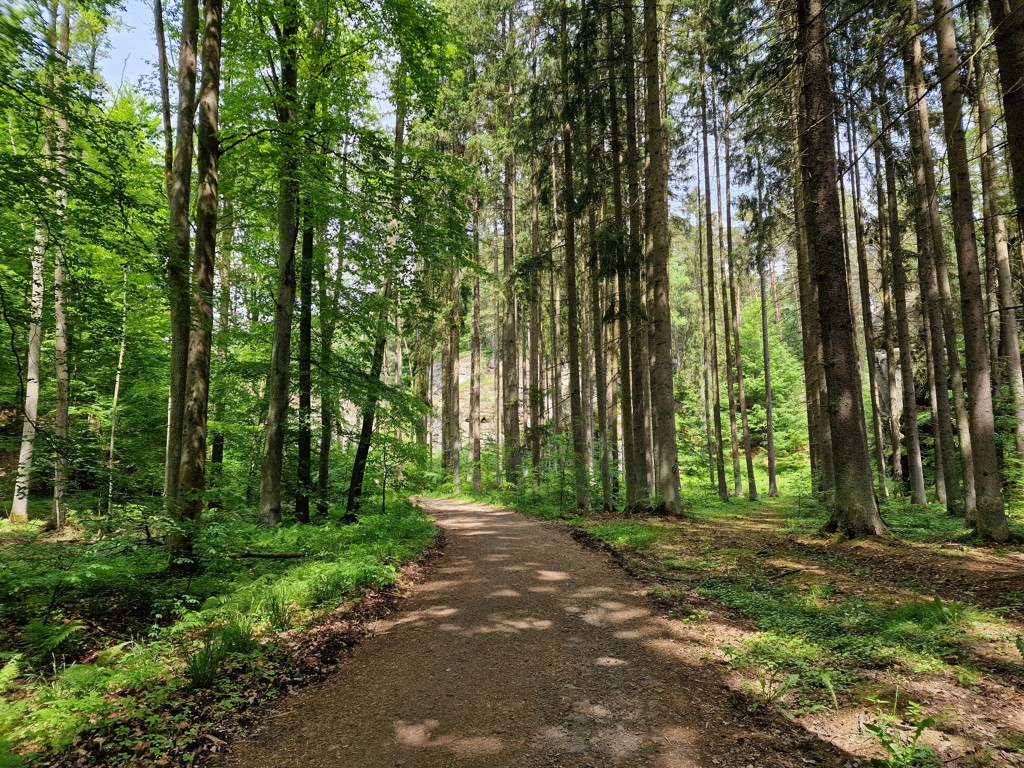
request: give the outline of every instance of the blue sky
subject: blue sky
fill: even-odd
[[[125,0],[123,13],[119,14],[121,21],[120,28],[110,29],[107,34],[109,44],[107,52],[99,61],[99,67],[110,89],[116,92],[122,84],[138,85],[141,78],[153,75],[156,52],[152,4],[138,0]]]

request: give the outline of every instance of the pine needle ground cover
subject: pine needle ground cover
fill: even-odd
[[[1024,765],[1024,557],[1018,547],[978,546],[961,522],[937,507],[913,509],[898,499],[883,505],[883,515],[897,539],[839,542],[818,534],[825,512],[808,497],[722,503],[712,496],[691,494],[687,515],[681,519],[611,515],[580,516],[562,511],[540,492],[516,498],[520,510],[573,527],[575,537],[587,545],[606,550],[633,575],[646,583],[667,614],[688,626],[703,662],[723,666],[733,704],[770,729],[772,718],[785,717],[847,751],[884,766],[927,766],[955,760],[958,765]]]
[[[384,514],[364,514],[356,525],[294,525],[268,530],[222,512],[206,526],[196,549],[203,552],[203,570],[191,576],[167,572],[167,551],[140,538],[78,530],[53,539],[36,528],[0,528],[0,693],[0,767],[39,765],[171,765],[190,761],[198,752],[222,747],[232,718],[290,687],[323,674],[360,634],[360,619],[381,609],[399,580],[401,565],[421,556],[435,540],[436,528],[424,513],[403,500],[393,500]]]

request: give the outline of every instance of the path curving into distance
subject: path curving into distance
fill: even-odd
[[[752,719],[730,704],[722,666],[702,660],[699,634],[683,623],[661,617],[638,583],[627,576],[605,554],[585,549],[565,531],[506,510],[461,501],[423,500],[420,504],[436,518],[448,536],[444,555],[428,580],[413,587],[401,610],[378,623],[374,633],[340,664],[335,677],[283,699],[262,727],[237,742],[219,765],[254,768],[435,768],[444,766],[612,768],[786,767],[861,765],[860,761],[780,717]]]

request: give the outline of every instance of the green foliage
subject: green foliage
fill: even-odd
[[[586,526],[588,531],[600,539],[618,547],[624,546],[639,550],[646,550],[651,548],[658,540],[664,531],[663,527],[631,521],[616,521]]]
[[[72,621],[64,621],[57,623],[46,622],[39,619],[32,619],[21,631],[21,648],[27,660],[37,664],[50,661],[58,654],[72,651],[84,627],[83,623]]]
[[[185,656],[185,674],[189,688],[194,690],[211,688],[217,681],[221,666],[224,660],[232,656],[250,653],[260,647],[254,637],[252,623],[247,619],[235,619],[222,626],[210,629],[205,632],[198,648]]]
[[[907,707],[907,714],[902,719],[897,713],[897,707],[895,703],[891,712],[877,711],[875,722],[863,724],[863,730],[874,738],[886,752],[889,757],[872,760],[872,765],[878,768],[937,768],[943,764],[932,748],[918,743],[925,730],[935,724],[934,719],[923,715],[919,706],[912,702]],[[899,726],[904,720],[913,730],[907,736]]]
[[[0,689],[14,692],[0,701],[0,766],[16,750],[27,750],[31,759],[43,760],[91,731],[122,744],[125,757],[109,764],[128,763],[141,738],[173,750],[199,735],[198,725],[184,733],[171,716],[186,691],[209,690],[228,702],[236,680],[252,674],[262,679],[289,673],[287,657],[273,648],[274,632],[305,624],[330,609],[358,600],[369,589],[387,589],[397,582],[399,565],[422,552],[434,539],[436,528],[424,513],[396,495],[380,512],[363,514],[358,525],[292,525],[268,530],[222,509],[198,539],[204,555],[205,571],[195,575],[168,575],[163,550],[121,538],[85,544],[59,544],[26,534],[21,543],[6,545],[2,555],[15,571],[0,570],[0,588],[9,599],[0,604],[0,626],[19,626],[18,615],[46,614],[2,642],[23,649],[0,666]],[[281,560],[234,558],[237,552],[302,552],[307,557]],[[115,642],[85,630],[84,618],[113,634],[137,638]],[[277,600],[276,615],[268,615],[268,597]],[[124,724],[143,722],[142,731]]]

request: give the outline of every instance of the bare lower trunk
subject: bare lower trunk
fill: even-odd
[[[676,434],[669,280],[668,146],[662,111],[659,56],[657,0],[645,0],[643,10],[645,36],[644,53],[646,80],[646,116],[647,142],[645,183],[646,257],[650,269],[652,302],[648,308],[652,323],[650,341],[652,354],[651,391],[651,406],[654,419],[653,451],[655,464],[655,509],[674,516],[682,513]]]
[[[925,487],[917,420],[917,407],[906,292],[907,280],[904,259],[897,195],[896,174],[891,143],[887,131],[883,130],[881,145],[885,161],[886,193],[888,210],[892,281],[897,337],[900,354],[900,366],[903,388],[902,411],[902,422],[908,456],[908,468],[912,503],[922,505],[926,503]],[[887,126],[891,121],[887,105],[883,103],[882,112],[883,121]]]
[[[882,334],[886,362],[889,428],[891,452],[890,457],[893,481],[897,495],[903,495],[904,478],[902,464],[903,437],[901,416],[900,379],[901,374],[896,357],[896,347],[893,314],[892,280],[890,211],[888,207],[883,178],[883,166],[880,144],[875,144],[876,188],[876,202],[878,213],[879,254],[883,317]]]
[[[514,155],[510,153],[505,157],[504,176],[503,230],[503,265],[502,278],[503,292],[502,345],[502,415],[504,439],[504,473],[506,483],[516,487],[520,483],[521,463],[519,397],[518,332],[517,314],[518,306],[515,275],[516,255],[516,207],[515,203],[516,175]]]
[[[935,26],[939,52],[938,71],[941,83],[944,125],[949,159],[951,196],[953,205],[954,240],[956,245],[967,369],[970,427],[977,501],[976,529],[983,538],[995,541],[1006,541],[1010,535],[1004,509],[997,456],[990,370],[986,343],[984,310],[974,228],[973,201],[969,172],[968,155],[962,120],[962,95],[951,0],[934,0],[936,19]]]
[[[1018,226],[1024,233],[1024,0],[989,0],[994,41],[998,59],[998,65],[1003,96],[1003,109],[1007,140],[1008,153],[1012,169],[1014,198],[1016,206]]]
[[[297,462],[297,482],[295,504],[295,516],[301,522],[310,522],[310,496],[313,491],[312,474],[312,275],[314,252],[314,228],[306,213],[302,234],[302,258],[299,285],[299,337],[298,360],[299,418]]]
[[[986,225],[986,247],[990,254],[997,280],[995,313],[990,309],[989,314],[999,319],[998,329],[1000,334],[993,347],[998,351],[1001,345],[1006,367],[1006,377],[1012,400],[1015,419],[1015,439],[1018,462],[1024,459],[1024,385],[1014,297],[1005,219],[999,210],[997,178],[992,133],[992,117],[988,101],[987,87],[988,63],[983,52],[975,60],[974,70],[976,77],[975,85],[979,128],[979,152],[981,156],[981,178],[983,190],[983,214]],[[982,37],[979,31],[976,35],[977,45],[982,46]],[[993,365],[999,358],[992,358]]]
[[[888,498],[889,493],[884,453],[884,443],[874,360],[875,341],[870,298],[865,226],[860,183],[860,173],[856,160],[859,156],[855,130],[851,120],[847,121],[847,136],[852,168],[852,185],[858,277],[866,364],[866,373],[868,378],[874,443],[874,458],[879,481],[879,490],[882,498]]]
[[[747,498],[752,501],[757,500],[758,496],[754,472],[751,436],[747,409],[740,334],[741,319],[736,270],[736,264],[733,253],[731,186],[730,135],[727,112],[724,131],[725,167],[726,234],[727,242],[727,260],[729,276],[729,287],[730,309],[732,317],[734,355],[738,396],[738,403],[741,422],[747,480]]]
[[[763,265],[760,270],[760,274],[762,341],[764,366],[766,424],[766,443],[769,484],[768,496],[773,498],[780,496],[777,485],[773,411],[773,398],[770,365],[770,349],[768,331],[768,315],[765,270]]]
[[[719,263],[723,326],[725,347],[725,364],[727,397],[729,417],[730,448],[733,476],[733,495],[738,496],[742,495],[742,485],[740,472],[736,393],[734,374],[733,331],[728,289],[729,281],[726,268],[728,253],[725,242],[723,188],[720,157],[720,143],[716,126],[714,146],[716,195],[718,208],[718,227]]]
[[[176,508],[181,458],[187,360],[190,331],[190,291],[189,284],[190,238],[189,208],[191,192],[197,61],[196,51],[199,19],[198,0],[184,0],[182,8],[182,24],[178,69],[178,103],[175,148],[168,192],[170,235],[167,264],[170,316],[170,389],[164,487],[165,510],[172,511]]]
[[[475,192],[473,202],[473,246],[474,260],[477,267],[473,274],[471,336],[469,437],[472,454],[472,485],[475,493],[480,493],[482,489],[480,410],[481,384],[480,380],[481,358],[481,333],[480,329],[481,311],[481,299],[479,269],[480,263],[480,240],[479,197]]]
[[[37,420],[40,384],[40,370],[45,259],[45,235],[40,225],[36,229],[35,242],[31,260],[32,272],[27,364],[25,371],[25,389],[21,443],[12,504],[9,518],[12,523],[28,523],[28,506],[35,439],[37,431]]]
[[[830,435],[837,449],[833,452],[835,492],[832,514],[828,527],[849,536],[883,535],[887,533],[876,506],[864,423],[860,381],[849,292],[849,278],[843,253],[840,211],[837,189],[837,164],[833,115],[834,95],[830,79],[827,39],[828,29],[821,0],[798,0],[798,20],[804,66],[801,90],[808,162],[803,166],[803,181],[806,187],[808,207],[812,213],[806,219],[810,260],[818,290],[820,305],[829,309],[819,313],[824,352]]]
[[[629,219],[627,260],[629,295],[627,311],[630,315],[630,359],[632,417],[634,460],[636,490],[634,505],[646,507],[649,501],[651,465],[648,428],[649,362],[647,355],[647,324],[643,314],[643,295],[641,276],[643,270],[642,217],[637,120],[634,31],[635,20],[633,3],[627,2],[622,6],[624,55],[621,60],[626,111],[625,117],[626,149],[625,159],[628,219]]]
[[[128,270],[126,265],[124,271],[123,288],[124,294],[122,304],[121,333],[110,414],[110,434],[108,446],[107,466],[108,478],[106,512],[109,521],[112,512],[114,491],[115,457],[117,416],[120,394],[127,338],[128,292]]]
[[[951,513],[962,511],[965,495],[974,509],[973,463],[971,459],[971,447],[952,312],[949,302],[949,288],[945,265],[944,240],[936,190],[924,75],[921,39],[916,29],[917,3],[912,0],[907,5],[912,31],[909,43],[904,50],[903,61],[908,93],[911,158],[914,165],[919,236],[919,266],[928,316],[933,354],[930,359],[936,382],[937,405],[947,510]],[[962,494],[953,442],[952,414],[947,385],[947,372],[953,388],[963,465],[964,489]]]
[[[614,234],[619,239],[616,269],[619,379],[621,383],[622,452],[624,476],[626,487],[626,507],[630,508],[637,503],[636,456],[633,444],[631,351],[630,346],[630,317],[628,311],[628,262],[626,242],[626,219],[623,198],[623,182],[622,177],[623,155],[617,86],[621,66],[619,49],[615,31],[613,6],[608,4],[607,26],[610,49],[608,81],[609,94],[610,138],[612,158],[612,208],[614,223]]]
[[[64,526],[66,515],[64,505],[69,466],[69,429],[70,379],[68,361],[68,325],[65,295],[65,269],[63,248],[57,248],[54,255],[55,372],[56,394],[54,428],[55,455],[54,460],[54,481],[51,523],[58,530]],[[65,158],[67,146],[68,120],[62,111],[56,113],[54,166],[57,173],[57,183],[55,193],[55,209],[59,221],[66,215],[67,201]],[[67,62],[70,48],[70,3],[64,2],[57,53],[58,61]],[[66,65],[60,64],[62,71]]]
[[[701,107],[704,178],[704,227],[706,250],[706,262],[707,284],[706,288],[709,337],[711,407],[715,448],[714,462],[716,469],[717,489],[719,498],[724,502],[729,499],[724,465],[718,358],[716,307],[715,299],[716,295],[714,265],[713,234],[711,203],[710,157],[709,153],[707,108],[708,102],[705,62],[701,58]]]
[[[171,565],[177,567],[189,567],[194,563],[193,548],[194,538],[205,503],[205,475],[207,451],[207,426],[213,318],[212,303],[216,257],[218,206],[218,175],[220,151],[217,137],[219,102],[222,10],[221,0],[204,0],[203,61],[202,78],[199,96],[198,165],[199,169],[196,211],[195,263],[193,276],[192,325],[189,340],[186,395],[183,423],[182,451],[178,491],[179,529],[168,538]]]
[[[566,11],[563,7],[561,21],[563,78],[562,85],[562,143],[564,176],[563,180],[564,210],[566,303],[570,400],[570,423],[572,439],[575,497],[576,509],[582,512],[589,511],[589,481],[585,456],[586,452],[580,370],[580,318],[577,282],[577,267],[575,233],[576,201],[575,194],[572,141],[573,131],[569,108],[568,65],[569,45],[567,29]]]

